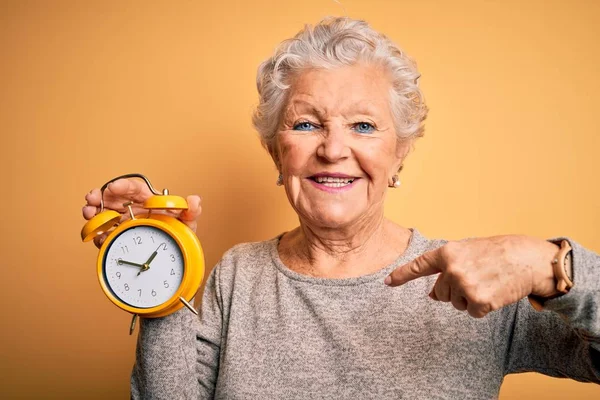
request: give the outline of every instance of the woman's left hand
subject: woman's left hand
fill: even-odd
[[[439,248],[425,253],[414,260],[396,269],[386,278],[385,283],[391,286],[398,286],[414,279],[434,274],[440,274],[429,296],[434,300],[449,302],[457,309],[462,311],[467,310],[470,315],[477,318],[483,317],[490,312],[516,302],[531,294],[542,297],[549,297],[558,294],[551,261],[556,255],[559,249],[557,245],[537,238],[520,235],[507,235],[485,238],[476,238],[450,242]]]

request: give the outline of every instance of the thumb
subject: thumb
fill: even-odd
[[[197,225],[197,220],[201,213],[201,198],[196,195],[192,195],[187,197],[188,209],[181,212],[179,219],[194,231],[196,231]]]
[[[397,268],[385,278],[384,283],[390,286],[398,286],[418,278],[434,274],[441,272],[439,252],[439,248],[425,253],[404,265]]]

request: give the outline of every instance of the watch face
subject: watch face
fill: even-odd
[[[149,308],[157,306],[167,301],[175,294],[181,283],[184,271],[184,263],[183,256],[177,242],[169,235],[160,229],[149,226],[136,226],[121,232],[112,242],[105,253],[104,262],[104,279],[108,286],[116,297],[128,305],[139,308]]]

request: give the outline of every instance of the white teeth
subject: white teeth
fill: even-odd
[[[334,187],[338,187],[345,186],[353,182],[354,178],[344,178],[332,177],[320,176],[315,178],[315,181],[319,183],[326,184],[326,186]],[[331,185],[331,184],[335,184],[336,185]]]
[[[324,186],[337,188],[346,186],[350,184],[351,183],[333,182],[326,182],[321,184],[325,185]]]

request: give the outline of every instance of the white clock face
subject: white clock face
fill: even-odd
[[[122,232],[114,239],[105,253],[104,264],[104,279],[116,297],[128,305],[139,308],[149,308],[157,306],[167,301],[175,294],[181,283],[184,272],[184,260],[180,248],[171,236],[159,229],[148,226],[136,226]]]

